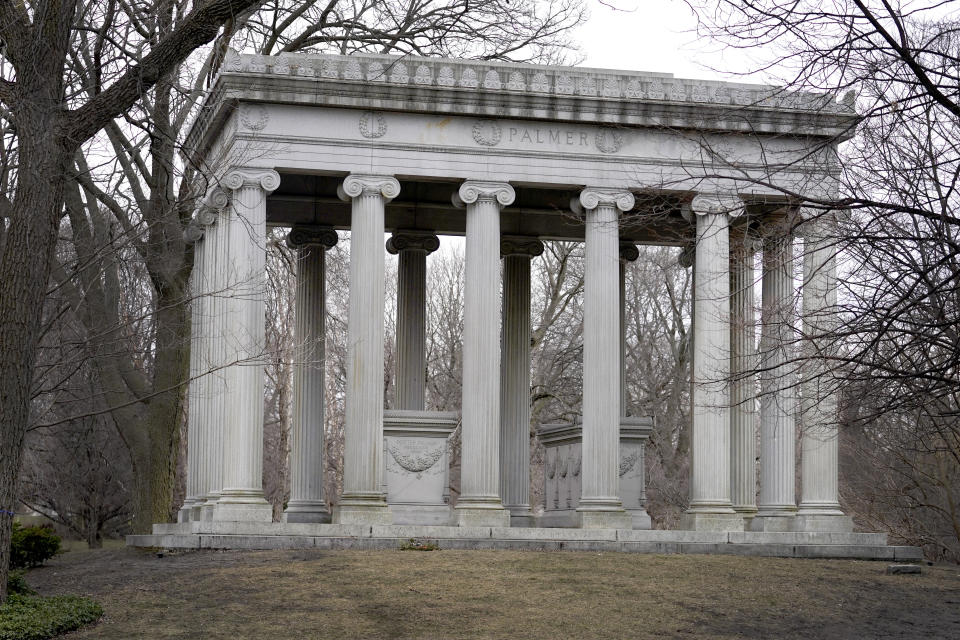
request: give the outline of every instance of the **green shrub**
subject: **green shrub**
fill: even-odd
[[[31,589],[25,579],[24,571],[10,571],[8,576],[7,585],[7,590],[8,594],[27,595],[34,595],[36,592]]]
[[[53,557],[59,551],[61,540],[49,526],[39,526],[23,527],[18,523],[14,521],[12,533],[10,563],[11,568],[36,567],[41,565],[47,560]]]
[[[103,611],[99,604],[88,598],[77,596],[61,596],[45,597],[25,595],[10,595],[7,602],[0,606],[0,640],[45,640],[95,621],[102,615]]]

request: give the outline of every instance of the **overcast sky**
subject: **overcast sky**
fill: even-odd
[[[695,32],[696,19],[685,3],[679,0],[610,0],[610,4],[624,10],[614,10],[598,0],[586,0],[591,14],[590,20],[581,27],[576,34],[585,57],[583,66],[603,68],[671,73],[678,77],[705,79],[726,79],[706,66],[710,66],[740,73],[746,72],[750,67],[750,61],[742,52],[727,50],[721,53],[716,46],[697,39]],[[760,82],[762,78],[752,77],[741,81]]]

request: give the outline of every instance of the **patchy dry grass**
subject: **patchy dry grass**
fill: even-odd
[[[131,549],[72,552],[29,574],[28,581],[43,594],[74,593],[96,597],[106,612],[100,623],[69,638],[305,638],[674,638],[960,638],[960,567],[928,567],[921,576],[887,576],[884,563],[711,556],[665,556],[601,553],[548,553],[492,551],[189,552],[162,557]]]

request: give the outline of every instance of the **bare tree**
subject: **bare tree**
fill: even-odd
[[[10,535],[25,434],[29,417],[32,381],[46,286],[50,272],[71,164],[81,146],[118,116],[130,109],[145,93],[195,50],[213,39],[225,21],[258,4],[258,0],[208,0],[183,9],[186,14],[176,28],[153,39],[139,38],[133,41],[116,41],[112,37],[120,2],[82,3],[78,0],[16,2],[5,0],[0,1],[0,23],[2,30],[0,96],[7,135],[14,139],[15,153],[7,156],[16,163],[6,167],[0,208],[3,218],[3,253],[0,260],[0,412],[0,528],[0,601],[5,600]],[[92,46],[95,58],[113,61],[119,73],[111,77],[101,77],[92,97],[74,91],[69,61],[70,51]],[[84,42],[80,33],[95,34],[93,42]]]

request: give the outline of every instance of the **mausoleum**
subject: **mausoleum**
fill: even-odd
[[[838,501],[838,454],[833,391],[797,369],[787,348],[797,324],[810,339],[835,323],[837,271],[831,217],[804,211],[802,198],[830,198],[837,170],[836,147],[857,121],[852,106],[825,95],[785,92],[759,85],[681,79],[665,74],[459,60],[369,55],[239,55],[230,50],[188,138],[185,160],[201,168],[208,186],[188,235],[195,244],[193,343],[190,368],[187,497],[177,524],[157,524],[152,536],[130,536],[129,544],[191,547],[384,546],[415,535],[457,546],[731,552],[860,557],[910,557],[916,550],[888,546],[881,534],[855,534]],[[625,416],[623,397],[623,266],[642,244],[683,246],[694,273],[691,496],[682,531],[652,531],[645,508],[643,446],[656,416]],[[547,511],[537,516],[530,506],[530,272],[547,239],[584,243],[582,418],[572,424],[537,426],[547,450]],[[274,523],[261,486],[262,463],[265,252],[268,227],[289,227],[288,244],[298,252],[296,340],[319,346],[296,367],[290,500],[281,523]],[[462,411],[458,414],[424,411],[425,268],[441,234],[465,237]],[[349,335],[342,495],[323,496],[323,423],[324,251],[337,242],[337,229],[350,231]],[[398,254],[396,406],[384,408],[384,253]],[[450,506],[448,436],[461,425],[460,497]],[[802,317],[794,318],[793,236],[803,242]],[[795,496],[799,397],[803,397],[800,496]],[[760,352],[756,345],[754,279],[762,280]],[[754,274],[755,253],[762,252],[762,273]],[[759,402],[754,373],[762,359]]]

